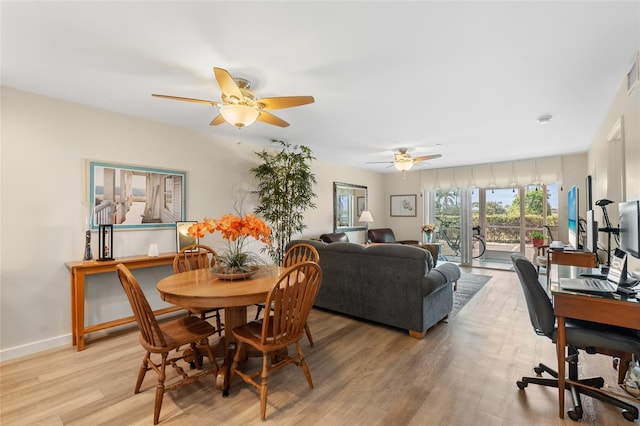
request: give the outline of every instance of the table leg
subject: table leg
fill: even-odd
[[[85,276],[84,272],[78,272],[75,281],[75,322],[77,351],[81,351],[85,349],[85,325],[84,321],[85,303]]]
[[[229,349],[230,343],[234,342],[235,343],[232,332],[233,328],[243,325],[247,323],[247,306],[242,306],[240,307],[225,307],[225,314],[224,318],[225,328],[224,348],[225,356],[222,366],[220,366],[216,380],[216,388],[223,390],[223,396],[228,396],[230,370],[233,359],[233,351]],[[247,355],[243,355],[243,360]]]
[[[71,305],[71,316],[72,338],[72,344],[73,346],[77,345],[77,341],[76,314],[77,316],[76,309],[76,282],[77,276],[76,272],[72,270],[70,277],[70,285],[71,301],[70,299]]]
[[[558,316],[557,319],[558,322],[557,327],[557,341],[556,341],[558,365],[558,382],[559,404],[559,417],[564,419],[565,385],[565,365],[566,339],[565,318]]]

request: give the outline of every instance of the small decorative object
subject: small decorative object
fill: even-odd
[[[157,257],[159,256],[159,252],[157,244],[153,243],[151,243],[149,247],[148,254],[149,257]]]
[[[433,224],[423,224],[421,227],[423,233],[424,239],[424,243],[427,244],[432,242],[433,235],[435,227]]]
[[[98,236],[99,256],[98,260],[102,261],[109,260],[113,260],[112,254],[113,238],[113,225],[103,225],[99,225]]]
[[[227,247],[225,251],[220,251],[216,257],[212,272],[220,278],[230,280],[245,279],[257,272],[258,266],[264,262],[260,256],[247,250],[248,237],[252,237],[257,240],[271,246],[271,229],[259,218],[253,214],[242,216],[227,214],[218,219],[205,218],[203,222],[197,222],[189,227],[188,234],[193,237],[203,238],[207,232],[212,233],[219,231],[226,242]]]
[[[544,236],[542,232],[538,231],[533,231],[531,234],[532,242],[534,247],[539,247],[543,245],[544,245]]]
[[[93,258],[91,247],[91,226],[93,210],[93,204],[89,203],[83,203],[84,219],[84,223],[86,231],[85,234],[85,245],[83,261],[87,261],[92,260]]]
[[[91,247],[91,231],[87,230],[85,234],[85,243],[84,258],[82,258],[86,261],[91,260],[93,259]]]

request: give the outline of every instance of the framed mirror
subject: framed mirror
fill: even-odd
[[[367,209],[368,204],[367,191],[367,186],[355,185],[346,183],[334,182],[334,198],[333,202],[334,212],[334,232],[342,232],[360,230],[365,230],[367,224],[358,220],[362,212]]]

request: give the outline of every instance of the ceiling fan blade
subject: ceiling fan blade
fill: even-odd
[[[213,106],[220,106],[220,103],[219,103],[215,101],[207,100],[192,98],[181,97],[166,95],[156,94],[152,94],[152,96],[162,98],[173,100],[185,101],[190,102],[206,104],[209,104]]]
[[[226,122],[221,114],[220,114],[216,116],[210,123],[211,126],[214,126],[222,124]]]
[[[213,70],[217,81],[222,91],[226,96],[235,98],[239,101],[243,99],[243,95],[240,89],[235,81],[228,71],[221,68],[214,67]]]
[[[258,120],[265,123],[281,127],[288,127],[289,123],[279,118],[274,115],[264,111],[260,111],[259,115],[257,119]]]
[[[262,104],[262,108],[266,110],[287,108],[299,106],[309,104],[315,102],[313,96],[288,96],[284,97],[274,97],[258,99],[256,103]]]
[[[440,154],[435,154],[431,155],[415,157],[413,159],[414,163],[415,163],[432,159],[439,158],[443,155]]]
[[[382,164],[384,163],[389,164],[389,163],[393,164],[393,161],[379,161],[377,162],[366,162],[366,164]]]

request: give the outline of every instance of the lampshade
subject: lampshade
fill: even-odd
[[[238,104],[225,104],[220,108],[220,112],[226,122],[240,128],[248,126],[255,122],[259,115],[259,111],[249,106]]]
[[[364,223],[374,222],[374,220],[370,211],[366,210],[364,210],[361,214],[360,218],[359,219],[360,222],[366,222]]]
[[[408,158],[406,159],[399,158],[395,160],[393,164],[397,170],[402,171],[406,171],[412,168],[413,164],[414,164],[413,160]]]

